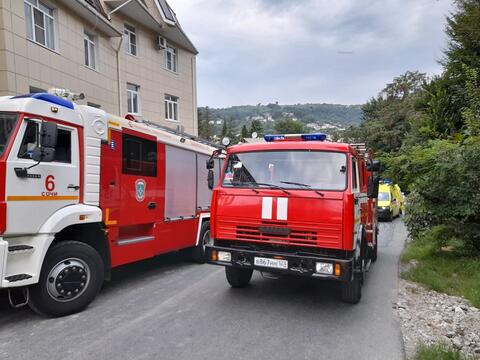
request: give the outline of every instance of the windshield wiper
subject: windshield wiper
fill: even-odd
[[[250,182],[251,185],[267,186],[273,188],[278,189],[284,192],[285,194],[290,195],[292,194],[289,191],[282,187],[277,185],[268,183]]]
[[[280,181],[280,183],[292,185],[295,185],[303,187],[311,190],[311,185],[296,182]],[[323,197],[325,196],[324,194],[317,190],[312,190],[315,192],[319,195]]]
[[[241,187],[243,187],[244,184],[248,184],[252,182],[243,183],[241,182],[232,182],[230,185]],[[259,191],[253,188],[248,188],[257,194],[259,193]]]

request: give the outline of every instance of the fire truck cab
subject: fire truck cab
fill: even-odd
[[[345,302],[356,303],[361,299],[361,287],[365,274],[377,256],[377,234],[376,204],[380,164],[364,146],[329,142],[324,134],[305,134],[301,135],[265,135],[265,143],[241,144],[227,148],[224,168],[219,182],[213,193],[211,211],[211,231],[212,243],[206,246],[208,263],[225,266],[227,280],[232,287],[246,287],[250,281],[253,270],[269,273],[297,275],[341,281],[342,297]]]
[[[110,115],[101,109],[73,104],[70,100],[45,93],[0,98],[0,289],[9,289],[10,302],[15,306],[27,304],[38,313],[50,316],[61,316],[82,310],[94,299],[112,268],[174,250],[188,249],[197,260],[204,261],[204,246],[209,237],[209,212],[211,192],[208,188],[205,162],[216,148],[194,137],[169,130],[145,121],[141,122]]]

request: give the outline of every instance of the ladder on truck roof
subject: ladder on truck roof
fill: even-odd
[[[140,120],[137,119],[133,121],[135,121],[139,123],[147,125],[172,134],[185,138],[219,149],[220,147],[219,145],[194,135],[179,131],[173,129],[144,119]]]
[[[357,150],[361,156],[365,158],[368,157],[368,150],[366,144],[367,143],[353,143],[349,145],[353,147]]]

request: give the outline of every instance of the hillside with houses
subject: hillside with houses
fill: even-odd
[[[212,139],[218,138],[227,134],[237,137],[249,136],[253,131],[260,133],[276,132],[283,123],[291,124],[295,122],[293,128],[308,132],[324,132],[328,134],[339,130],[343,130],[352,125],[357,125],[361,120],[361,105],[317,104],[280,105],[276,103],[269,104],[245,105],[225,108],[218,108],[202,107],[198,108],[199,128],[200,134],[204,137]]]

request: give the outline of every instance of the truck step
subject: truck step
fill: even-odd
[[[34,249],[34,247],[33,246],[25,245],[12,245],[8,247],[9,254],[10,253],[15,253],[26,252]]]
[[[14,282],[28,279],[32,278],[32,275],[26,274],[15,274],[17,275],[12,275],[5,277],[5,281],[6,280],[10,282]]]

